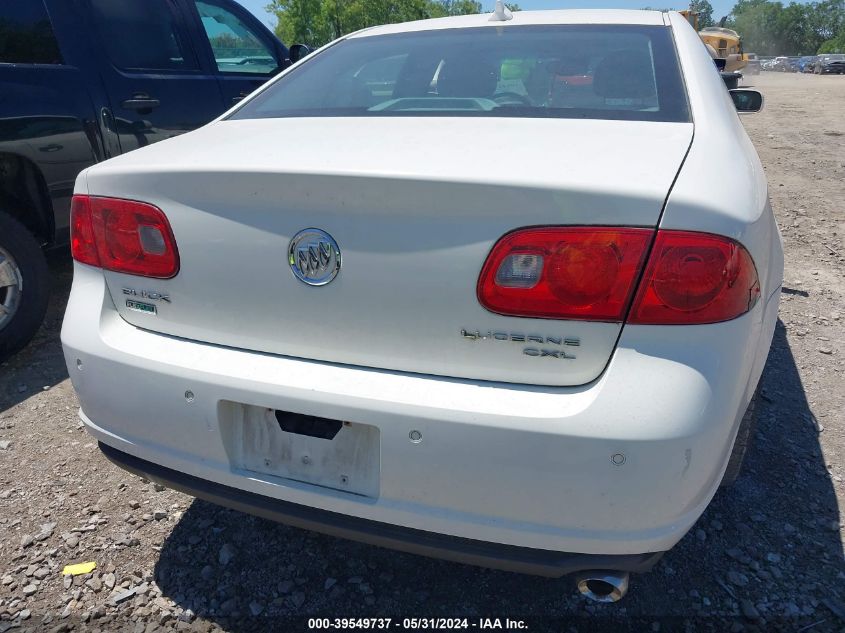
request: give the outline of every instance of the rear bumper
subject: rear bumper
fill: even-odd
[[[664,553],[652,553],[636,555],[601,555],[569,553],[518,547],[455,537],[377,522],[295,504],[229,487],[178,472],[119,451],[101,442],[100,449],[108,459],[123,469],[189,495],[226,507],[296,527],[391,549],[463,563],[504,570],[548,577],[557,577],[586,570],[613,570],[640,573],[649,571]]]
[[[762,370],[776,319],[777,294],[738,320],[694,328],[626,327],[617,350],[602,377],[586,386],[559,388],[476,382],[320,363],[219,347],[155,334],[129,325],[116,313],[99,270],[77,264],[62,335],[66,361],[81,403],[81,417],[89,431],[105,446],[183,476],[190,488],[226,490],[230,506],[243,494],[243,509],[262,507],[255,499],[270,499],[281,508],[293,506],[423,533],[526,549],[608,556],[637,556],[670,549],[699,517],[718,487],[743,412]],[[379,470],[377,494],[366,496],[245,470],[234,464],[225,432],[232,427],[229,402],[370,425],[379,429]],[[565,562],[537,564],[558,574],[586,564]],[[409,432],[420,431],[422,442],[411,442]],[[403,538],[383,543],[399,547]],[[589,567],[602,566],[591,557]]]

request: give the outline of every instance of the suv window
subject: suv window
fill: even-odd
[[[110,60],[117,68],[137,70],[194,70],[198,68],[197,63],[182,35],[175,16],[166,0],[91,0],[94,19]]]
[[[272,51],[253,30],[248,24],[228,9],[209,1],[197,1],[196,6],[211,46],[215,61],[220,72],[233,73],[270,74],[278,68],[278,62]]]
[[[489,116],[616,119],[652,121],[690,121],[686,95],[670,30],[666,27],[623,25],[561,25],[557,26],[518,26],[465,28],[354,37],[342,41],[309,58],[231,115],[232,119],[309,116]]]
[[[46,8],[41,0],[0,0],[0,63],[45,64],[62,64],[62,58]]]

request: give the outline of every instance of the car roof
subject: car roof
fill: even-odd
[[[648,10],[578,10],[521,11],[513,12],[513,19],[506,21],[491,21],[489,13],[430,19],[372,27],[350,34],[348,38],[353,38],[431,30],[456,29],[478,27],[496,27],[516,25],[565,25],[582,24],[615,25],[625,24],[632,25],[666,25],[663,12]]]

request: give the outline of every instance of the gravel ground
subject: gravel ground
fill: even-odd
[[[571,579],[550,580],[487,570],[407,555],[288,528],[198,501],[122,472],[104,459],[76,417],[77,403],[62,358],[58,332],[72,272],[65,252],[54,255],[55,291],[47,322],[33,344],[0,367],[0,633],[13,626],[23,630],[211,630],[306,629],[308,617],[524,617],[532,630],[616,627],[637,630],[845,630],[845,568],[842,545],[843,455],[845,451],[845,333],[845,183],[845,77],[766,74],[751,79],[767,94],[767,110],[744,120],[767,169],[773,203],[786,245],[785,284],[779,323],[764,378],[759,433],[748,457],[746,471],[734,489],[719,493],[700,521],[650,574],[632,578],[629,596],[616,605],[592,605],[576,594]],[[60,574],[67,563],[96,561],[94,573],[72,577]]]

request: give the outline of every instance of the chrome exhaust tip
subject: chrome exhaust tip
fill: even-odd
[[[592,571],[579,574],[576,579],[578,591],[592,601],[604,603],[612,603],[620,600],[627,594],[629,582],[629,573],[625,572],[603,571]]]

